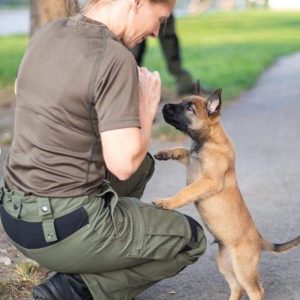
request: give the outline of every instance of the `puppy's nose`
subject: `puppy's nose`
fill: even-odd
[[[170,104],[166,104],[164,105],[162,110],[163,114],[168,114],[172,113],[172,108],[171,110],[172,105]]]

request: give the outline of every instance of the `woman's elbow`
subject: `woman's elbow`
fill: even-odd
[[[133,174],[133,172],[120,172],[116,173],[116,172],[114,173],[112,172],[119,180],[124,181],[130,178]]]
[[[128,162],[125,166],[125,164],[121,164],[117,166],[107,166],[108,170],[115,176],[120,180],[125,181],[123,180],[127,180],[129,178],[135,173],[136,169],[133,164],[128,164]]]

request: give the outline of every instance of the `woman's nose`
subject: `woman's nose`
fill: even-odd
[[[151,37],[156,38],[158,37],[160,28],[160,25],[158,26],[154,29],[150,35]]]

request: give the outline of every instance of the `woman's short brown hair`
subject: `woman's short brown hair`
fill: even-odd
[[[149,0],[150,2],[155,3],[162,3],[167,4],[171,1],[169,0]]]
[[[150,2],[155,3],[163,3],[167,4],[171,1],[169,0],[149,0]],[[88,0],[87,3],[87,5],[93,5],[102,0]]]
[[[81,12],[82,13],[83,13],[88,10],[102,0],[87,0],[84,6],[82,7]],[[167,5],[172,1],[170,0],[147,0],[151,3],[158,4],[163,4]]]

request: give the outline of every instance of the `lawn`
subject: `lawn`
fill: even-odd
[[[14,36],[4,37],[0,37],[0,90],[4,89],[13,85],[15,78],[18,66],[22,58],[25,49],[28,43],[28,37],[21,35],[16,35]]]
[[[249,11],[245,12],[212,13],[194,17],[177,19],[177,29],[180,39],[184,66],[191,71],[195,78],[199,78],[204,86],[211,88],[222,87],[225,99],[233,99],[245,90],[254,85],[260,74],[280,57],[300,50],[300,13],[288,13],[264,11]],[[158,41],[152,40],[148,42],[149,47],[144,64],[150,68],[161,72],[163,81],[166,86],[171,86],[174,80],[167,72],[163,60]]]
[[[225,99],[230,100],[235,98],[242,92],[254,85],[260,74],[280,57],[300,50],[300,13],[290,12],[272,12],[265,10],[251,10],[253,11],[222,13],[218,12],[205,14],[195,17],[188,17],[177,19],[177,29],[181,44],[184,66],[192,73],[195,78],[199,78],[204,86],[211,89],[219,87],[223,88]],[[28,41],[27,36],[0,37],[0,89],[12,85],[18,65]],[[174,80],[167,72],[160,49],[159,41],[150,39],[148,43],[148,48],[143,64],[152,70],[158,70],[161,74],[164,86],[170,90],[174,84]]]

